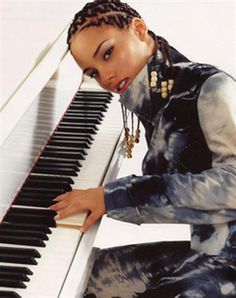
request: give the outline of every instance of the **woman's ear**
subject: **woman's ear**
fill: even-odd
[[[142,19],[135,17],[131,20],[131,26],[134,31],[134,32],[138,37],[141,41],[144,41],[146,37],[147,33],[148,30],[146,25],[144,21]]]

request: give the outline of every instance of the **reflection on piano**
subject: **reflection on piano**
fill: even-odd
[[[89,88],[85,83],[80,86],[78,92],[78,83],[81,79],[72,80],[71,62],[74,63],[68,54],[63,59],[59,68],[30,106],[26,110],[23,116],[1,146],[1,197],[0,216],[1,221],[0,228],[0,297],[29,297],[33,298],[80,297],[86,283],[93,254],[92,245],[99,223],[82,236],[79,229],[88,214],[72,217],[58,222],[54,221],[55,212],[47,208],[52,204],[53,198],[74,188],[84,188],[98,186],[108,179],[114,178],[116,174],[116,169],[114,165],[117,161],[115,150],[119,150],[118,145],[122,127],[120,108],[117,98],[111,94],[96,87]]]

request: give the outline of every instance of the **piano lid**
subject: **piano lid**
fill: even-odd
[[[32,101],[45,85],[56,69],[67,50],[66,39],[68,25],[71,21],[73,16],[83,5],[84,1],[75,2],[71,0],[65,1],[58,0],[48,1],[23,1],[14,0],[10,1],[0,1],[0,24],[1,28],[0,33],[1,44],[0,59],[0,66],[1,70],[0,77],[1,84],[0,93],[0,147],[3,143]]]

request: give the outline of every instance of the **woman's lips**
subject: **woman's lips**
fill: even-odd
[[[127,78],[123,80],[117,85],[116,89],[116,93],[117,91],[120,95],[122,93],[128,88],[129,84],[129,81]]]

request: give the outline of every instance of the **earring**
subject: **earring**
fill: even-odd
[[[123,121],[124,129],[124,133],[125,137],[124,138],[124,142],[125,156],[128,158],[132,158],[132,150],[134,146],[134,144],[139,142],[140,136],[140,121],[138,118],[137,128],[134,135],[134,123],[133,112],[131,112],[131,133],[130,135],[130,130],[128,126],[128,120],[127,109],[121,103]]]

